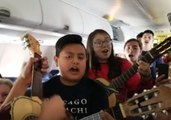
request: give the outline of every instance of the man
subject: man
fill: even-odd
[[[141,33],[137,34],[136,39],[140,41],[141,41],[142,35],[143,37],[143,32],[139,32]]]
[[[142,47],[142,51],[143,49],[142,54],[143,56],[145,53],[153,48],[154,39],[154,35],[153,31],[149,30],[145,30],[141,39]],[[150,69],[151,67],[151,72],[153,79],[156,79],[156,74],[158,65],[163,63],[163,62],[162,58],[158,58],[151,64]],[[154,82],[153,83],[154,85]]]

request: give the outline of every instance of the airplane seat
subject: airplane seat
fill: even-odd
[[[48,80],[53,77],[53,76],[58,75],[59,71],[60,70],[54,69],[53,68],[50,72],[44,75],[43,76],[43,82],[47,81]]]
[[[49,74],[50,78],[58,74],[59,72],[59,70],[55,69],[54,71],[54,69],[50,71]]]

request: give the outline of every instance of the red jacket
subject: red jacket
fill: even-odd
[[[131,97],[134,93],[138,93],[142,92],[143,89],[148,89],[152,87],[152,80],[150,80],[144,83],[142,83],[140,75],[137,73],[133,75],[124,85],[122,89],[119,93],[118,98],[119,102],[122,102],[126,100]],[[101,70],[100,70],[97,72],[98,78],[103,78],[110,82],[109,78],[108,77],[108,70],[109,72],[108,65],[106,64],[101,64]],[[121,70],[121,73],[125,72],[126,70],[132,66],[130,62],[128,60],[124,59],[123,58],[120,66]],[[97,79],[97,78],[93,69],[90,69],[88,73],[88,77],[92,79]]]

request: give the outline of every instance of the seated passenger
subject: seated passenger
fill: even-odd
[[[13,85],[12,81],[8,79],[4,78],[0,78],[0,107],[2,103],[3,103],[11,89]]]

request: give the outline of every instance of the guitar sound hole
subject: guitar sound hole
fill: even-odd
[[[25,120],[38,120],[38,117],[34,116],[29,116],[24,119]]]

